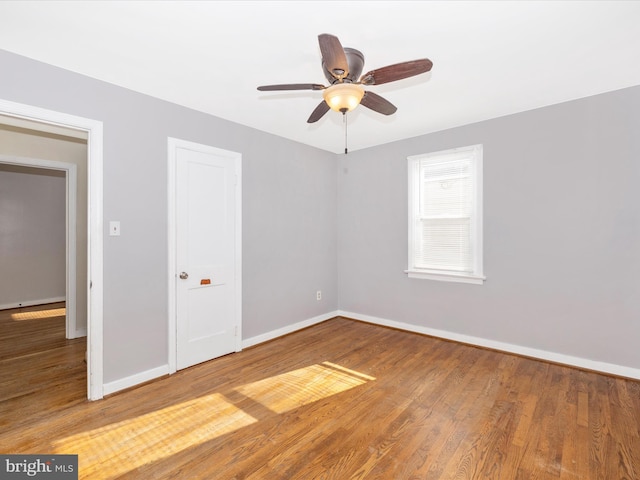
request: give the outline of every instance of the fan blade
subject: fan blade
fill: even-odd
[[[318,38],[324,66],[336,79],[341,79],[347,76],[349,72],[348,62],[343,48],[338,38],[329,34],[320,34]]]
[[[382,114],[387,115],[391,115],[397,111],[397,107],[382,97],[372,92],[367,91],[362,98],[360,104],[370,109]]]
[[[410,77],[430,71],[433,65],[429,59],[420,59],[396,64],[370,71],[363,75],[359,82],[365,85],[378,85],[391,82]]]
[[[326,113],[330,110],[330,108],[328,104],[324,101],[323,101],[316,107],[312,113],[307,121],[307,123],[314,123],[318,121]]]
[[[260,86],[256,88],[260,91],[269,91],[292,90],[321,90],[326,88],[325,86],[318,84],[281,84],[279,85],[274,85]]]

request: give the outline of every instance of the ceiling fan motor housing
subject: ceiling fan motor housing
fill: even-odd
[[[362,72],[364,64],[364,55],[356,49],[345,47],[344,51],[347,61],[349,71],[347,73],[343,78],[341,72],[333,72],[327,69],[323,60],[322,65],[323,72],[326,78],[331,84],[340,83],[353,83],[358,80]],[[335,78],[337,74],[339,78]]]

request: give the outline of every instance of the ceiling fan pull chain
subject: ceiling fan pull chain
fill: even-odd
[[[345,155],[348,154],[347,141],[347,118],[346,111],[343,111],[343,119],[345,134],[345,152],[344,150]]]

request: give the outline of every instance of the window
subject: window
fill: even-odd
[[[408,157],[409,187],[409,245],[407,274],[411,278],[429,279],[480,284],[484,281],[482,265],[482,145],[461,148]]]

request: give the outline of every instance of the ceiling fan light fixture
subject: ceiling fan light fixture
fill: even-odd
[[[365,92],[363,87],[357,84],[345,83],[340,83],[331,86],[322,91],[324,99],[331,109],[343,113],[350,111],[357,107],[360,103]]]

